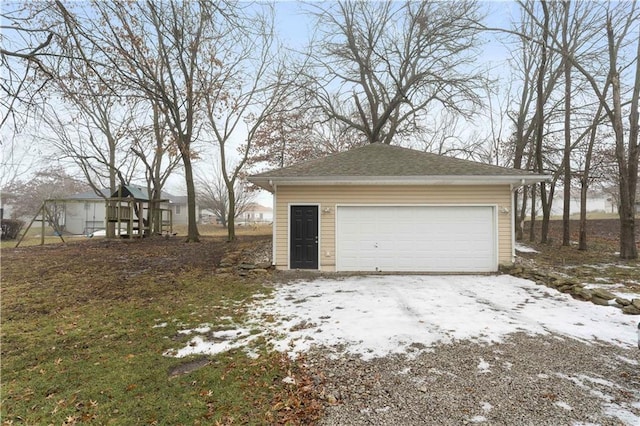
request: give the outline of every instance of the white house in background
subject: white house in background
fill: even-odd
[[[162,198],[169,199],[169,203],[168,207],[172,212],[173,221],[173,225],[184,225],[188,224],[188,209],[187,196],[176,196],[163,192],[162,194]],[[196,211],[198,211],[197,206],[196,207]],[[168,206],[162,206],[165,208]]]
[[[608,193],[601,191],[589,190],[587,196],[587,202],[586,209],[587,213],[617,213],[617,209],[616,200]],[[580,190],[571,190],[570,209],[570,214],[580,214]],[[563,215],[563,194],[556,192],[553,201],[551,214],[554,215]]]
[[[273,208],[264,206],[257,203],[249,203],[244,210],[241,215],[237,218],[236,223],[241,224],[250,224],[271,223],[273,220]]]
[[[103,189],[102,192],[104,198],[97,195],[94,191],[70,195],[61,200],[64,204],[64,216],[61,222],[65,231],[74,234],[81,234],[88,235],[98,230],[105,229],[106,209],[106,204],[105,199],[111,196],[109,189]],[[168,204],[162,203],[160,208],[172,210],[173,226],[178,225],[187,224],[188,220],[187,209],[187,196],[175,196],[163,191],[161,198],[165,200],[170,200]],[[137,188],[146,192],[146,188],[140,186],[132,185],[130,186]]]
[[[68,196],[63,200],[64,204],[64,216],[60,223],[64,226],[64,230],[72,234],[81,234],[88,235],[98,230],[105,229],[106,208],[105,199],[111,196],[109,189],[102,189],[103,198],[99,196],[93,191],[79,193]]]

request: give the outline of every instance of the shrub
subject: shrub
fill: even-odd
[[[1,228],[0,239],[5,240],[13,240],[17,238],[20,232],[24,225],[24,221],[11,219],[3,219],[1,223]]]

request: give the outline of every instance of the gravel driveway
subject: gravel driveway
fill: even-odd
[[[415,358],[397,355],[365,361],[356,356],[333,359],[333,352],[313,351],[306,358],[319,381],[324,382],[324,397],[327,402],[327,415],[320,424],[327,425],[447,425],[474,424],[521,425],[638,425],[640,421],[640,351],[601,344],[590,344],[556,336],[530,336],[520,333],[509,336],[503,343],[489,345],[466,342],[437,346]]]
[[[257,312],[280,315],[281,321],[272,326],[282,339],[274,342],[275,347],[296,354],[306,353],[305,359],[328,407],[321,424],[329,425],[521,424],[542,425],[640,425],[640,351],[637,347],[636,325],[639,318],[622,315],[618,309],[576,301],[565,295],[510,276],[406,277],[390,276],[307,280],[284,284],[277,288],[273,299],[265,300]]]

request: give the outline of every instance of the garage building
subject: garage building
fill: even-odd
[[[501,264],[511,264],[514,259],[513,191],[520,186],[539,182],[549,177],[529,172],[443,156],[385,144],[372,144],[345,152],[250,176],[250,181],[274,194],[273,249],[274,264],[279,269],[313,269],[325,271],[406,272],[495,272]]]

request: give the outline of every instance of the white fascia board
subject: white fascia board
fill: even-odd
[[[279,185],[290,185],[294,186],[309,185],[485,185],[508,184],[516,186],[528,185],[551,179],[552,177],[548,175],[524,176],[508,176],[504,175],[488,176],[448,176],[410,176],[390,177],[386,176],[380,177],[373,176],[369,177],[297,177],[293,178],[289,177],[271,178],[249,178],[249,181],[263,188],[273,192],[276,183]]]

